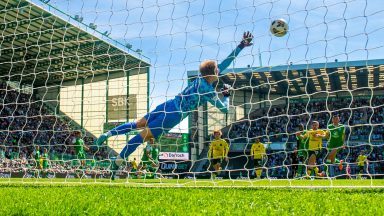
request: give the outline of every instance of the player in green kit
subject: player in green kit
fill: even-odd
[[[330,164],[339,163],[339,169],[342,170],[343,168],[343,160],[339,161],[336,157],[337,153],[343,148],[345,148],[344,139],[345,141],[345,126],[342,124],[340,124],[340,117],[337,115],[333,115],[332,120],[332,124],[329,124],[327,128],[326,136],[328,140],[327,148],[328,152],[328,154],[326,160],[325,171],[328,176],[328,165],[326,164]]]
[[[43,176],[47,176],[47,170],[49,167],[49,160],[48,149],[46,148],[44,148],[43,153],[41,156],[40,160],[41,158],[41,160],[43,172]]]
[[[37,145],[36,145],[34,154],[35,164],[35,177],[38,178],[40,177],[40,174],[39,173],[42,168],[41,166],[40,159],[41,159],[40,156],[41,155],[40,152],[40,147]]]
[[[39,169],[40,169],[42,168],[40,162],[40,149],[38,145],[36,145],[35,153],[34,156],[36,167],[34,168]]]
[[[296,136],[297,144],[297,153],[299,165],[298,168],[297,177],[302,177],[303,173],[307,173],[305,168],[308,160],[308,138],[302,138],[306,133],[306,131],[303,124],[300,124],[298,127],[299,131],[301,132],[301,136]]]
[[[81,131],[74,131],[73,136],[74,134],[74,138],[72,139],[72,143],[74,146],[76,154],[78,160],[80,160],[81,166],[85,167],[85,163],[86,155],[84,149],[87,151],[90,149],[84,144],[84,140],[82,139],[82,135]]]
[[[144,153],[141,160],[140,164],[138,168],[138,172],[137,175],[139,179],[142,173],[146,174],[147,171],[153,173],[153,174],[158,170],[159,164],[158,158],[159,156],[159,150],[158,146],[155,142],[155,140],[156,139],[152,138],[145,148]]]

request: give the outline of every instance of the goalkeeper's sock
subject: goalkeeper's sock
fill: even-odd
[[[129,122],[124,124],[123,124],[116,127],[110,130],[107,134],[108,137],[113,136],[124,134],[125,134],[133,130],[137,129],[137,123],[135,122]]]
[[[120,156],[123,159],[125,159],[134,152],[137,148],[137,147],[143,143],[143,139],[140,134],[138,134],[135,136],[130,140],[129,140],[127,144],[120,153],[119,157]]]

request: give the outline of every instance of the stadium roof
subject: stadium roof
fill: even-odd
[[[73,80],[84,77],[114,75],[121,74],[136,68],[145,68],[149,67],[148,59],[140,54],[133,51],[121,44],[98,31],[94,27],[86,25],[80,22],[78,17],[72,17],[57,9],[46,4],[38,5],[28,0],[8,0],[0,2],[0,29],[1,33],[0,38],[0,79],[3,79],[36,86],[40,86],[58,84],[64,81]],[[139,70],[139,73],[146,73],[148,70]]]
[[[225,83],[231,84],[236,88],[249,87],[258,92],[263,93],[270,93],[286,95],[287,93],[291,95],[327,91],[351,90],[368,87],[378,87],[382,88],[384,83],[384,59],[377,59],[375,60],[369,60],[338,62],[318,63],[308,64],[285,65],[270,67],[253,67],[228,69],[223,71],[221,79]],[[188,71],[188,77],[192,79],[198,75],[198,71]]]

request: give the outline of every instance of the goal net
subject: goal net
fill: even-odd
[[[0,3],[1,16],[0,69],[0,177],[6,182],[48,182],[119,183],[150,186],[355,186],[380,186],[384,170],[383,124],[384,118],[384,67],[381,17],[384,11],[379,1],[358,0],[316,1],[174,1],[112,1],[5,0]],[[144,142],[117,164],[127,143],[144,133],[142,129],[130,128],[120,135],[110,137],[101,145],[96,144],[97,139],[122,124],[144,118],[156,140]],[[221,70],[217,82],[200,74],[199,65],[207,59],[217,61]],[[271,22],[283,18],[290,28],[284,37],[276,37],[269,30]],[[155,109],[165,115],[156,129],[149,121],[148,113]],[[244,31],[253,34],[252,46],[242,45]],[[177,104],[175,97],[182,101],[175,110],[159,106],[167,101]],[[209,96],[214,92],[201,92],[202,81],[218,93],[218,98]],[[183,118],[169,128],[171,116],[180,111]],[[232,86],[229,97],[222,96],[224,84]],[[228,110],[219,105],[227,99],[229,104]],[[196,109],[190,98],[198,98]],[[347,179],[361,179],[356,185]],[[201,90],[187,90],[194,87]]]

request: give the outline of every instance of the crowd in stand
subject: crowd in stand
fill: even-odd
[[[351,99],[343,98],[332,100],[293,101],[284,106],[280,105],[265,108],[261,114],[252,116],[248,119],[230,126],[228,132],[225,136],[229,138],[232,143],[241,142],[252,142],[253,138],[260,137],[262,141],[266,143],[287,142],[292,144],[287,146],[286,150],[278,151],[267,150],[268,157],[264,165],[268,170],[268,175],[271,176],[283,177],[292,175],[296,138],[295,134],[298,130],[298,124],[305,124],[309,130],[311,121],[318,121],[320,124],[320,128],[326,129],[327,125],[331,123],[331,115],[336,114],[340,116],[341,121],[346,127],[346,141],[347,147],[338,153],[338,158],[342,159],[346,163],[355,164],[358,156],[362,149],[370,162],[366,172],[375,173],[384,173],[384,145],[383,141],[384,137],[384,97],[374,96],[376,97],[363,97]],[[243,162],[232,162],[231,169],[242,168],[247,169],[249,165]],[[325,162],[322,161],[327,154],[325,147],[322,153],[323,157],[318,158],[317,164],[321,165]],[[352,165],[352,172],[356,171]]]
[[[0,153],[0,159],[2,159],[2,167],[12,167],[17,165],[21,168],[23,164],[28,164],[26,161],[33,159],[36,152],[36,146],[39,145],[41,150],[47,148],[51,160],[55,159],[59,160],[66,156],[68,158],[75,153],[73,144],[71,142],[74,129],[67,120],[59,117],[45,107],[41,100],[38,100],[31,95],[16,90],[11,88],[4,82],[0,82],[0,144],[1,148]],[[106,158],[108,153],[105,147],[97,150],[88,152],[88,157],[98,160]],[[85,143],[88,146],[93,144],[93,137],[84,137]],[[19,159],[13,161],[8,159]]]
[[[372,97],[360,98],[338,98],[337,101],[326,100],[293,101],[284,105],[278,105],[265,108],[257,115],[252,116],[248,119],[231,125],[226,136],[230,138],[232,142],[248,142],[256,137],[260,137],[263,142],[286,142],[295,143],[295,133],[298,129],[298,125],[303,123],[309,127],[311,121],[315,120],[319,122],[321,128],[325,128],[330,122],[330,116],[335,113],[339,115],[343,124],[347,126],[347,143],[356,143],[339,152],[338,157],[348,163],[354,164],[359,153],[364,149],[371,166],[366,171],[372,173],[384,173],[384,148],[381,142],[384,138],[384,128],[383,124],[384,118],[384,97]],[[33,167],[36,150],[35,146],[40,145],[42,150],[47,147],[51,161],[58,161],[63,160],[63,155],[74,155],[74,148],[71,142],[73,129],[68,121],[59,117],[45,107],[43,103],[35,98],[30,94],[23,93],[9,87],[6,83],[0,82],[0,169],[17,169],[22,170]],[[267,170],[263,175],[282,177],[291,176],[294,159],[294,144],[283,151],[266,150],[268,156],[264,166]],[[98,160],[108,158],[108,153],[106,149],[100,149],[96,151],[88,151],[88,158]],[[74,169],[71,163],[60,163],[52,162],[50,168],[59,172]],[[85,145],[92,145],[93,137],[85,137]],[[319,157],[316,164],[324,164],[323,157]],[[243,162],[238,169],[249,169]],[[237,165],[233,165],[230,169],[235,169]],[[323,155],[327,154],[325,149]]]
[[[291,102],[286,106],[273,106],[264,110],[261,116],[254,116],[237,124],[234,124],[230,127],[228,137],[235,138],[234,142],[244,142],[245,139],[252,137],[262,137],[263,141],[278,142],[295,141],[294,133],[296,132],[299,124],[304,124],[310,126],[310,122],[315,120],[320,123],[320,128],[325,128],[330,122],[330,115],[336,113],[341,117],[342,123],[348,126],[349,140],[383,140],[384,128],[382,124],[384,119],[384,97],[374,97],[370,98],[357,98],[350,100],[341,98],[336,101],[327,101]]]
[[[341,176],[346,174],[345,169],[347,164],[349,164],[351,168],[351,174],[357,174],[358,172],[356,164],[358,156],[363,152],[368,158],[369,163],[364,172],[371,175],[384,174],[384,145],[367,145],[363,145],[355,146],[343,149],[338,153],[337,158],[343,161],[343,169],[338,171],[338,164],[334,165],[333,168],[332,176]],[[266,159],[264,165],[264,176],[274,177],[283,178],[293,178],[295,174],[294,168],[297,162],[295,162],[295,151],[274,151],[268,150]],[[329,152],[324,148],[320,156],[317,160],[316,164],[320,165],[320,167],[325,165],[325,161],[326,156]],[[249,165],[243,166],[244,169],[248,169],[252,167],[250,163]]]

